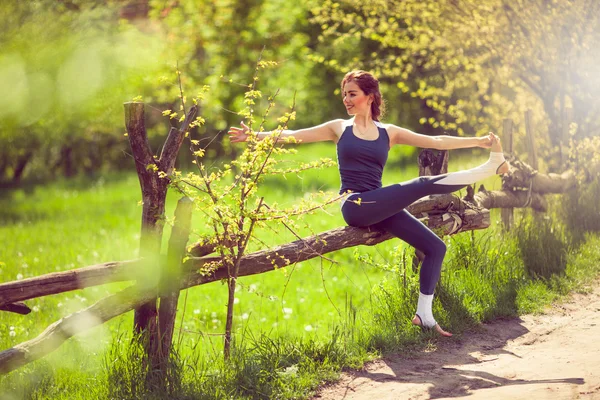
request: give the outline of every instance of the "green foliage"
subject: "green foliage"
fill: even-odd
[[[143,92],[145,79],[149,79],[161,66],[155,57],[161,50],[162,43],[118,19],[118,3],[108,2],[82,1],[70,8],[58,5],[53,1],[10,2],[0,4],[0,19],[4,27],[0,41],[4,53],[0,56],[0,90],[5,94],[0,101],[0,179],[17,181],[23,176],[25,167],[36,172],[39,179],[61,172],[70,177],[79,171],[94,171],[111,164],[118,166],[124,164],[122,154],[114,152],[124,150],[122,103]]]
[[[599,5],[580,0],[566,2],[537,0],[507,4],[500,0],[435,1],[405,0],[388,1],[328,0],[312,8],[312,22],[323,27],[313,59],[340,73],[345,70],[359,68],[371,70],[381,78],[390,92],[401,93],[398,97],[388,96],[394,118],[405,124],[426,132],[484,133],[500,128],[503,118],[511,118],[519,125],[514,149],[525,153],[523,110],[532,108],[535,116],[534,127],[551,140],[540,141],[538,153],[548,159],[556,153],[559,142],[564,141],[565,109],[572,106],[578,136],[591,136],[600,133],[599,103],[594,98],[600,87],[600,78],[593,71],[599,57],[600,46],[596,35],[600,22],[597,17]]]
[[[596,4],[588,6],[584,0],[565,2],[518,2],[507,7],[499,0],[472,1],[362,1],[288,2],[283,0],[149,1],[147,12],[119,1],[102,2],[94,0],[62,2],[43,0],[32,2],[5,1],[0,4],[1,25],[0,92],[7,94],[0,101],[0,180],[17,182],[22,178],[44,179],[61,174],[68,176],[133,166],[123,136],[122,103],[139,96],[152,107],[146,121],[153,148],[157,146],[171,125],[158,114],[165,108],[179,114],[179,85],[172,72],[179,69],[189,93],[197,93],[208,84],[212,90],[203,101],[203,112],[209,122],[191,132],[196,140],[213,142],[206,155],[210,160],[233,151],[221,134],[227,127],[238,123],[247,100],[244,94],[254,72],[253,64],[263,50],[265,58],[278,61],[279,67],[261,82],[263,97],[251,99],[259,108],[268,105],[270,96],[280,89],[280,104],[289,104],[295,96],[300,128],[345,115],[343,107],[331,94],[339,94],[339,79],[349,69],[369,69],[379,75],[390,110],[389,121],[427,133],[474,134],[498,129],[503,118],[511,117],[516,123],[515,151],[525,152],[523,110],[534,110],[534,125],[540,145],[539,154],[553,168],[559,141],[565,141],[566,109],[572,108],[573,135],[577,138],[599,134],[597,91],[600,84],[594,70],[598,56]],[[273,113],[284,114],[285,106],[275,105]],[[190,167],[190,157],[182,156],[180,161]]]

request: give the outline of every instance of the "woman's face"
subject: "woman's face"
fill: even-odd
[[[342,94],[343,98],[343,102],[349,115],[368,115],[370,111],[371,96],[366,95],[355,82],[351,81],[344,85]]]

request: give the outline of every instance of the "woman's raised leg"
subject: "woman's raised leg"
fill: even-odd
[[[424,176],[404,182],[349,196],[342,208],[342,213],[346,222],[351,226],[364,227],[378,223],[402,210],[417,200],[428,195],[451,193],[476,182],[499,173],[504,173],[508,170],[499,141],[495,139],[492,144],[492,151],[487,162],[477,167],[466,170],[435,176]]]

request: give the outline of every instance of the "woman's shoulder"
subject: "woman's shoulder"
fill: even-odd
[[[330,127],[335,133],[338,138],[342,137],[341,136],[347,128],[352,126],[353,124],[353,119],[346,120],[344,119],[335,119],[330,121],[329,121],[325,124],[330,126]]]

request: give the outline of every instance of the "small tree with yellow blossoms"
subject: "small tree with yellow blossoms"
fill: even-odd
[[[214,246],[216,252],[220,257],[220,261],[204,264],[202,273],[209,274],[219,268],[226,268],[228,275],[227,281],[228,295],[227,312],[224,336],[224,357],[229,360],[232,338],[234,297],[241,260],[253,238],[256,228],[270,224],[280,224],[291,230],[295,226],[292,218],[313,212],[339,199],[337,195],[319,192],[303,200],[291,209],[281,208],[275,203],[268,205],[260,191],[260,184],[267,175],[296,174],[309,169],[331,166],[335,164],[331,159],[322,159],[309,163],[302,163],[284,168],[279,167],[277,156],[296,152],[295,148],[285,148],[281,145],[295,141],[290,137],[283,137],[282,133],[295,118],[294,106],[278,119],[278,127],[267,137],[259,140],[257,132],[263,132],[267,118],[275,103],[276,94],[268,98],[268,105],[264,111],[257,130],[250,130],[244,151],[235,159],[218,169],[210,167],[204,162],[205,148],[200,147],[200,141],[189,138],[192,153],[198,170],[185,174],[175,170],[169,177],[173,186],[194,200],[195,210],[200,211],[207,225],[212,227],[212,234],[204,239],[205,244]],[[257,102],[263,95],[257,87],[260,70],[276,66],[276,62],[258,60],[252,83],[248,84],[244,99],[246,108],[239,113],[250,128],[256,125],[255,108]],[[197,118],[193,126],[201,126],[205,121],[201,118]],[[185,97],[181,91],[182,109],[185,113]],[[169,110],[164,115],[177,116]],[[195,104],[200,98],[194,98]]]

